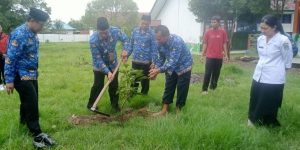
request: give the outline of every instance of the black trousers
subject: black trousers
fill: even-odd
[[[104,79],[106,75],[103,73],[99,71],[94,71],[94,81],[93,85],[91,89],[89,100],[87,106],[89,108],[91,108],[96,100],[101,91],[104,86]],[[116,108],[118,107],[119,95],[117,92],[118,88],[118,71],[115,76],[113,81],[110,83],[109,88],[109,93],[111,104],[114,108]]]
[[[220,74],[221,69],[223,61],[223,59],[210,58],[206,58],[205,71],[204,80],[203,82],[202,91],[206,91],[208,90],[208,86],[213,90],[217,88],[217,85]],[[209,85],[210,82],[210,87]]]
[[[132,63],[132,68],[136,70],[143,70],[143,74],[144,76],[148,76],[149,75],[150,67],[151,64],[150,63],[148,64],[144,64],[133,62]],[[148,79],[144,79],[140,81],[141,83],[141,88],[142,86],[141,93],[144,94],[148,94],[150,84],[150,80]],[[137,92],[139,85],[138,81],[135,81],[133,87],[135,88],[135,92]]]
[[[0,84],[5,84],[5,82],[4,71],[5,59],[2,55],[1,53],[0,55]]]
[[[188,94],[190,82],[191,75],[191,71],[189,71],[179,76],[174,72],[170,76],[167,72],[165,75],[166,80],[164,93],[163,98],[163,103],[165,104],[169,104],[173,103],[173,99],[175,94],[175,90],[177,86],[177,97],[176,106],[180,108],[181,108],[185,105],[187,96]]]
[[[283,96],[284,84],[272,84],[260,83],[254,80],[253,80],[251,88],[250,97],[249,109],[248,113],[248,117],[251,121],[251,122],[255,123],[259,125],[276,125],[274,126],[280,125],[279,120],[278,122],[277,117],[278,109],[281,107],[282,101]]]
[[[20,119],[21,123],[26,123],[31,133],[35,136],[41,133],[42,132],[40,127],[39,120],[38,100],[38,81],[36,80],[22,81],[18,75],[15,79],[14,84],[16,90],[19,94],[20,99],[21,103],[20,108]]]

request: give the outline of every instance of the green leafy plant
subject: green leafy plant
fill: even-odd
[[[119,71],[120,75],[120,79],[118,91],[120,97],[121,105],[121,109],[122,111],[124,107],[126,102],[129,101],[132,96],[133,96],[135,89],[132,85],[133,85],[135,81],[141,81],[142,79],[146,79],[147,77],[143,75],[143,71],[141,70],[135,70],[131,68],[129,64],[125,63],[124,63],[120,69]]]

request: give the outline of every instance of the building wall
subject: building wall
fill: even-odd
[[[202,28],[201,24],[196,22],[195,20],[196,18],[193,14],[188,8],[188,0],[167,0],[167,1],[164,7],[161,11],[157,18],[154,19],[161,20],[161,25],[166,25],[169,29],[171,33],[177,34],[183,38],[185,42],[190,43],[199,43],[200,41],[200,36],[202,36]]]
[[[83,35],[77,34],[38,34],[39,41],[42,42],[85,42],[89,41],[89,39],[90,35],[88,34]]]

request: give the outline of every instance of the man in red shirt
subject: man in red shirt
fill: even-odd
[[[203,44],[202,59],[206,58],[205,69],[205,73],[202,90],[204,94],[208,94],[208,86],[213,90],[217,89],[217,84],[220,73],[221,67],[222,67],[223,59],[224,57],[224,61],[228,61],[227,50],[227,42],[228,40],[226,31],[220,28],[220,18],[219,16],[216,16],[212,17],[211,22],[212,28],[211,28],[205,33],[204,38]],[[210,87],[209,85],[210,82]]]
[[[6,34],[2,32],[2,28],[0,24],[0,91],[3,90],[4,90],[5,79],[4,78],[4,71],[5,57],[7,49],[8,35],[6,35]]]

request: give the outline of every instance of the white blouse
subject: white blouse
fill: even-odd
[[[259,60],[254,72],[253,79],[258,82],[262,83],[273,84],[284,84],[285,82],[286,69],[291,67],[293,55],[292,48],[291,44],[287,36],[277,33],[270,39],[268,43],[265,35],[260,35],[262,36],[258,37],[257,44],[257,48],[259,56]]]

